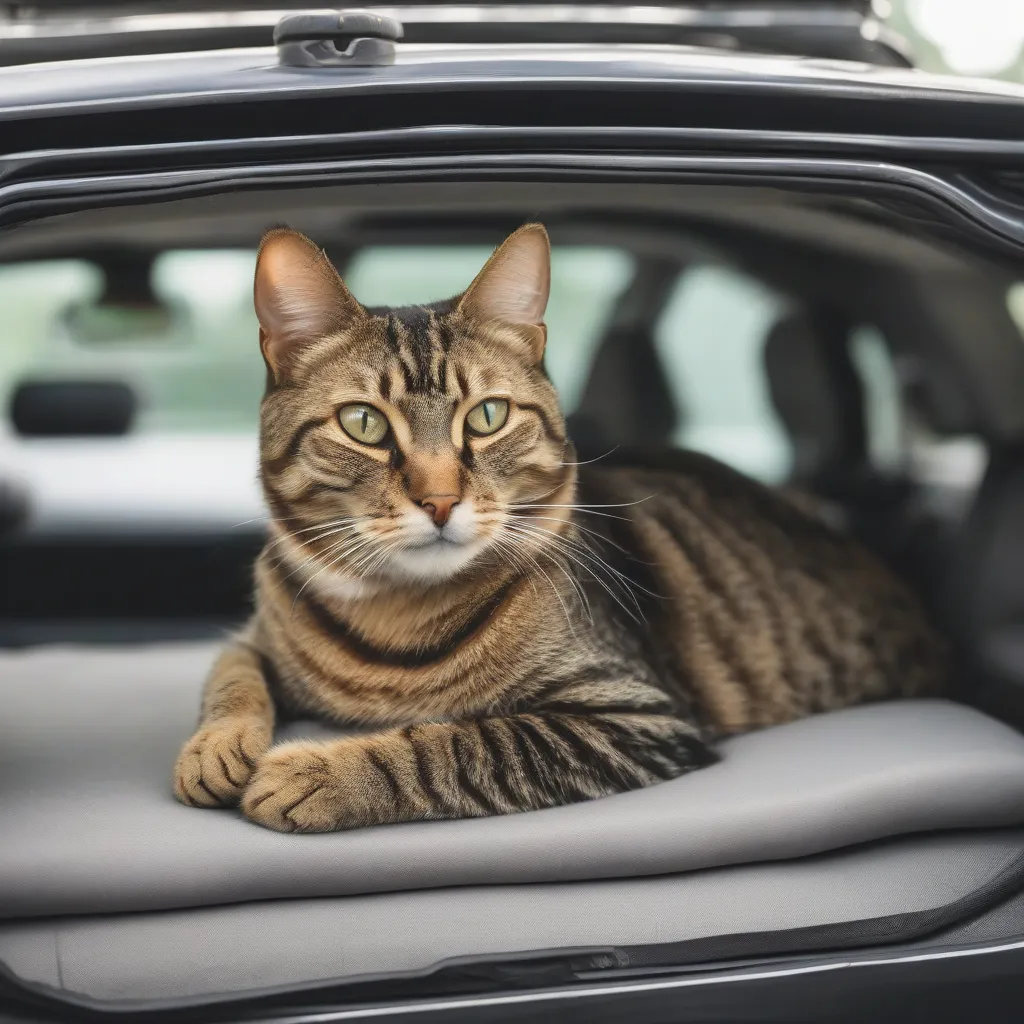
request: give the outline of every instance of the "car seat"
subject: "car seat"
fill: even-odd
[[[672,782],[587,803],[499,818],[405,824],[329,835],[281,835],[250,824],[232,810],[199,810],[176,804],[168,784],[177,749],[194,727],[201,682],[215,650],[208,643],[186,643],[132,648],[39,648],[0,655],[0,835],[0,961],[11,978],[49,999],[117,1010],[172,1006],[383,977],[414,977],[466,959],[501,963],[529,954],[594,956],[606,967],[675,964],[859,946],[928,934],[1002,900],[1024,883],[1024,737],[992,717],[946,701],[895,702],[846,710],[728,740],[721,763]]]

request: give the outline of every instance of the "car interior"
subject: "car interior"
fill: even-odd
[[[723,965],[769,963],[883,947],[921,953],[1024,936],[1024,293],[1012,256],[953,217],[903,200],[872,198],[850,186],[478,180],[267,188],[69,212],[9,229],[0,236],[0,289],[8,338],[0,359],[0,708],[0,985],[57,1014],[171,1012],[280,1002],[369,999],[377,990],[446,993]],[[911,580],[954,649],[956,690],[942,699],[871,704],[727,740],[721,764],[646,790],[505,818],[419,823],[324,835],[277,835],[228,812],[184,808],[171,796],[170,768],[195,722],[199,691],[218,644],[250,609],[250,569],[268,525],[257,479],[257,417],[264,378],[251,295],[254,251],[265,228],[285,222],[321,244],[365,305],[422,303],[459,293],[505,234],[526,220],[544,221],[554,245],[547,368],[559,391],[580,461],[621,458],[631,449],[686,447],[705,451],[762,481],[815,499],[837,528],[850,531]],[[325,727],[299,721],[281,735],[321,734]]]

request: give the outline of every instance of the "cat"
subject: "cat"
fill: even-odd
[[[186,805],[238,805],[251,821],[281,831],[318,832],[397,822],[495,815],[556,806],[644,787],[712,764],[717,738],[871,700],[934,693],[944,684],[946,654],[913,594],[864,548],[788,498],[703,455],[681,452],[578,466],[553,387],[543,368],[551,250],[544,226],[527,223],[500,245],[462,296],[426,307],[366,310],[350,293],[324,252],[297,232],[279,227],[265,234],[257,258],[254,295],[268,383],[261,407],[261,479],[271,514],[269,540],[255,566],[256,610],[249,624],[218,657],[204,691],[200,724],[175,765],[174,793]],[[330,740],[270,744],[281,716],[310,717],[361,730]]]

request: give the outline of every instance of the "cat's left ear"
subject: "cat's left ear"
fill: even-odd
[[[537,363],[542,358],[546,340],[546,329],[543,320],[550,292],[550,241],[544,225],[532,223],[519,228],[498,247],[460,300],[458,310],[478,321],[495,321],[514,326],[527,343],[532,357]]]

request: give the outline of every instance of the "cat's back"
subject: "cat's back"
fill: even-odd
[[[681,683],[697,698],[712,726],[721,732],[742,731],[872,699],[935,692],[943,683],[947,656],[913,592],[865,547],[787,497],[700,453],[676,451],[624,456],[582,468],[580,482],[581,525],[606,533],[626,572],[646,591],[645,612],[653,642],[673,663]]]

